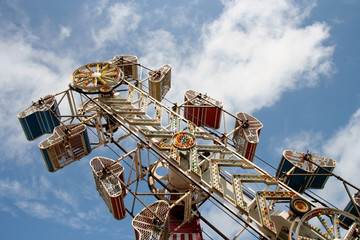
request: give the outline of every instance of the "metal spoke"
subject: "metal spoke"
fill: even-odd
[[[94,72],[90,67],[89,65],[86,65],[86,67],[90,72],[94,73]]]
[[[327,224],[326,220],[323,218],[320,217],[322,216],[317,215],[317,217],[324,228],[326,229],[328,235],[329,234],[332,238],[336,238],[335,237],[331,229]]]
[[[340,232],[339,229],[340,228],[338,218],[339,215],[335,214],[337,215],[334,214],[330,216],[332,216],[333,226],[333,228],[334,234],[336,238],[341,238]]]

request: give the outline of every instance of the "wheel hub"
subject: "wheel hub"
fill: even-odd
[[[93,75],[91,76],[96,78],[101,76],[101,73],[99,72],[95,72],[92,74]]]

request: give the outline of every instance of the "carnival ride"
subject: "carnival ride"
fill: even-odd
[[[254,163],[255,153],[263,124],[249,113],[239,112],[234,115],[226,111],[221,102],[191,89],[185,92],[185,100],[182,104],[170,103],[167,107],[165,95],[171,87],[171,66],[167,64],[154,70],[137,63],[137,56],[119,55],[108,61],[87,64],[74,71],[72,81],[67,90],[42,98],[20,113],[18,117],[27,139],[31,141],[45,134],[52,134],[38,144],[48,170],[54,172],[94,152],[97,147],[116,147],[117,159],[94,155],[90,162],[96,188],[114,218],[118,220],[131,216],[136,239],[205,239],[207,235],[200,224],[204,224],[222,239],[240,239],[247,230],[258,239],[359,239],[360,225],[360,196],[358,188],[332,173],[337,163],[332,159],[291,150],[284,151],[275,175],[271,175]],[[309,189],[322,189],[330,176],[341,180],[350,201],[344,210],[328,207],[327,203],[308,193]],[[220,208],[240,225],[235,236],[226,236],[221,229],[201,215],[201,206],[206,202]],[[154,195],[154,201],[149,204],[142,198]],[[148,191],[143,193],[142,182],[147,186]],[[142,211],[135,212],[141,205]]]

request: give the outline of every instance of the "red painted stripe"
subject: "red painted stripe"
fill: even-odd
[[[176,233],[172,235],[173,236],[168,239],[170,240],[203,240],[202,235],[199,233]]]
[[[124,218],[126,215],[126,211],[124,201],[122,195],[121,195],[117,197],[110,197],[111,201],[111,202],[113,213],[114,218],[119,220]]]

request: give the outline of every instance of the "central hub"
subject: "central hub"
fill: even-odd
[[[96,78],[101,76],[101,73],[99,72],[94,72],[93,74],[92,72],[92,77],[95,77]]]

